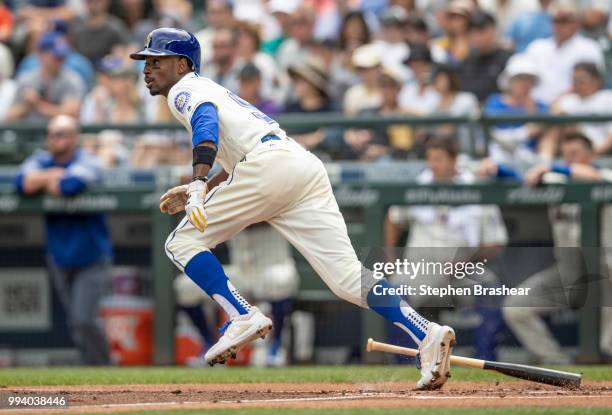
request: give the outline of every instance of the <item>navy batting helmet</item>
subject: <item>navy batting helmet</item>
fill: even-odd
[[[147,37],[144,49],[129,56],[136,60],[143,60],[148,56],[181,56],[190,60],[194,72],[199,73],[200,67],[200,47],[199,43],[193,34],[182,29],[168,28],[158,28],[149,33]]]

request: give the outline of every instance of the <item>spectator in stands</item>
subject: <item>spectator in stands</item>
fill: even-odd
[[[446,8],[444,18],[445,36],[434,40],[432,47],[432,54],[436,62],[455,64],[462,62],[467,56],[470,50],[469,35],[468,31],[471,16],[474,10],[474,3],[470,0],[451,0]]]
[[[378,107],[381,103],[381,94],[378,82],[382,64],[379,48],[372,44],[369,44],[358,47],[354,52],[352,58],[353,65],[356,69],[360,79],[359,83],[349,88],[346,92],[343,99],[343,109],[345,114],[349,116],[355,115],[361,111]]]
[[[300,5],[301,0],[270,0],[268,3],[268,11],[278,26],[277,28],[268,28],[273,32],[265,35],[262,47],[262,51],[270,54],[276,56],[281,45],[288,39],[291,28],[291,17]]]
[[[291,113],[307,113],[330,112],[333,110],[332,104],[329,97],[329,82],[324,64],[320,61],[312,58],[305,62],[297,62],[289,67],[289,71],[292,81],[291,90],[294,92],[295,96],[284,109],[284,112]],[[312,149],[318,146],[325,139],[325,131],[321,128],[313,127],[295,131],[297,132],[291,136],[307,148]]]
[[[518,54],[524,52],[529,45],[535,40],[547,38],[553,36],[553,27],[552,18],[548,10],[554,0],[539,0],[539,9],[534,11],[526,12],[518,15],[504,33],[504,37]]]
[[[575,248],[581,245],[580,236],[579,207],[570,203],[549,208],[549,214],[552,226],[556,260],[555,264],[527,278],[518,288],[531,288],[529,297],[509,296],[505,299],[503,312],[507,324],[520,342],[539,362],[550,364],[571,363],[571,357],[563,351],[546,326],[543,316],[571,307],[576,299],[571,292],[581,292],[579,280],[583,274],[582,269],[583,255]],[[532,186],[542,183],[557,183],[573,179],[584,181],[612,181],[612,171],[597,167],[595,163],[595,154],[591,140],[580,133],[570,133],[563,137],[561,143],[561,162],[535,166],[526,173],[525,182]],[[612,307],[602,307],[601,335],[601,350],[612,357]],[[521,181],[521,175],[507,166],[486,162],[480,168],[481,175],[501,178],[511,176]],[[602,213],[602,246],[608,247],[612,246],[611,235],[612,218],[610,206],[605,206]],[[602,275],[608,275],[612,265],[609,249],[604,254],[605,260],[602,264],[605,270]],[[603,301],[610,301],[604,297]]]
[[[223,28],[216,31],[213,37],[212,43],[213,51],[212,61],[207,65],[203,65],[201,69],[202,74],[235,93],[238,91],[238,74],[240,70],[240,64],[236,56],[237,38],[237,32],[229,28]]]
[[[507,233],[499,207],[491,205],[464,205],[455,207],[447,206],[392,206],[389,210],[385,223],[385,246],[390,256],[399,255],[412,262],[426,261],[430,263],[443,263],[447,261],[486,262],[494,258],[508,242]],[[443,183],[469,184],[474,182],[476,178],[468,171],[461,169],[457,163],[458,151],[455,138],[434,136],[426,142],[427,168],[416,177],[416,182],[420,184]],[[481,323],[476,329],[475,338],[475,353],[480,358],[495,360],[496,336],[502,327],[501,311],[491,304],[484,308],[482,298],[476,298],[475,311],[481,316]],[[450,275],[421,275],[414,279],[404,276],[395,276],[393,283],[436,286],[458,285],[478,283],[489,286],[496,284],[498,278],[485,266],[486,271],[475,280],[471,278],[459,280]],[[423,295],[410,296],[411,303],[416,307],[439,307],[453,304],[452,299]],[[406,230],[410,232],[403,252],[391,252],[399,247],[401,236]]]
[[[481,8],[488,13],[492,14],[498,22],[498,26],[501,32],[505,32],[518,17],[524,14],[534,12],[538,10],[538,0],[479,0],[478,3]]]
[[[412,128],[405,125],[393,125],[385,128],[378,128],[373,130],[352,128],[345,131],[343,139],[347,147],[345,157],[365,161],[373,161],[386,158],[392,151],[397,156],[405,156],[413,144]],[[376,115],[389,116],[400,115],[402,111],[399,105],[398,97],[405,78],[401,72],[391,65],[383,68],[379,77],[379,86],[381,93],[382,101],[379,107],[361,111],[358,116]]]
[[[494,17],[487,13],[476,11],[472,16],[469,29],[471,50],[469,56],[460,64],[461,72],[462,89],[474,93],[481,103],[490,95],[499,92],[497,84],[497,79],[504,69],[508,60],[513,53],[501,47],[497,39],[498,37],[496,23]]]
[[[17,91],[17,82],[11,78],[13,71],[13,66],[12,57],[9,49],[0,44],[0,122],[5,121],[8,112],[15,98],[15,95]]]
[[[143,110],[138,93],[136,84],[137,76],[132,65],[120,58],[109,56],[101,61],[100,70],[103,80],[85,98],[81,112],[81,122],[85,124],[132,124],[144,121]]]
[[[529,60],[538,68],[541,80],[534,92],[535,97],[550,105],[557,98],[570,90],[573,67],[579,62],[591,62],[603,68],[604,60],[600,46],[594,41],[586,38],[578,33],[579,25],[579,12],[576,5],[573,1],[558,0],[551,7],[550,11],[553,18],[553,37],[549,38],[536,40],[530,44],[525,53]]]
[[[0,0],[0,43],[8,43],[12,34],[13,29],[14,25],[14,20],[13,15],[11,11],[7,6],[4,1]]]
[[[188,0],[156,0],[152,2],[153,8],[148,18],[139,21],[133,29],[131,39],[135,42],[140,44],[150,32],[159,27],[170,27],[186,29],[192,32],[195,32],[192,20],[192,3]],[[201,46],[203,49],[210,50],[210,43]],[[202,58],[201,63],[210,61],[210,55],[208,55],[206,61]],[[136,0],[140,2],[145,0]]]
[[[574,67],[572,92],[561,97],[552,107],[552,113],[571,115],[581,115],[604,114],[612,115],[612,90],[603,89],[603,83],[602,74],[597,66],[590,62],[581,62]],[[603,122],[601,123],[583,123],[578,126],[579,130],[591,140],[596,153],[607,154],[612,148],[612,122]]]
[[[238,95],[254,106],[266,115],[271,116],[279,112],[279,108],[272,100],[264,98],[261,93],[261,72],[255,64],[250,62],[243,66],[238,76],[239,82],[239,88]]]
[[[522,115],[548,111],[548,106],[543,102],[533,98],[533,90],[540,80],[539,71],[528,59],[521,55],[515,55],[510,60],[505,70],[500,76],[499,83],[503,93],[490,96],[484,106],[484,112],[489,115],[501,115],[505,114]],[[519,122],[496,124],[491,130],[492,141],[489,145],[489,154],[494,161],[499,163],[506,162],[512,158],[517,158],[526,162],[535,162],[539,153],[546,157],[551,158],[555,149],[539,142],[543,132],[540,127]]]
[[[206,21],[206,27],[195,34],[199,42],[201,49],[201,61],[203,67],[213,59],[213,48],[212,48],[214,33],[218,30],[232,27],[234,20],[233,15],[232,2],[229,0],[207,0],[204,16]]]
[[[87,14],[85,19],[75,21],[72,33],[72,40],[75,50],[88,58],[93,65],[97,65],[101,59],[111,53],[116,46],[123,45],[129,41],[128,32],[125,26],[117,17],[110,15],[108,11],[110,4],[110,0],[86,0]]]
[[[301,60],[303,61],[307,59],[313,38],[314,25],[316,16],[314,10],[306,6],[301,6],[292,14],[290,19],[289,38],[285,40],[279,48],[276,58],[279,65],[282,69],[287,69],[291,63]]]
[[[428,26],[426,22],[422,17],[415,15],[409,15],[405,26],[404,31],[405,40],[408,45],[417,44],[428,44],[430,40],[430,34]]]
[[[457,71],[454,67],[446,65],[438,65],[434,71],[432,85],[440,98],[438,105],[433,112],[438,115],[463,116],[476,116],[479,111],[478,101],[473,93],[467,92],[461,92],[461,82]],[[436,128],[436,134],[440,135],[455,136],[458,138],[460,152],[467,153],[471,150],[470,133],[468,128],[464,126],[460,127],[452,125],[441,125]]]
[[[84,86],[80,78],[72,72],[64,68],[64,62],[71,49],[64,38],[57,36],[43,36],[39,44],[39,57],[41,65],[38,69],[27,72],[18,79],[18,91],[14,102],[7,114],[7,121],[23,120],[29,122],[42,122],[60,114],[64,114],[77,117],[79,113],[81,100],[84,94]]]
[[[109,363],[108,347],[103,331],[98,323],[97,309],[104,292],[104,286],[110,277],[112,253],[111,242],[104,214],[93,213],[89,214],[46,214],[47,260],[50,274],[67,313],[74,342],[81,354],[83,363],[88,365],[105,364]],[[47,151],[38,151],[24,162],[15,181],[16,190],[21,194],[30,195],[42,192],[55,196],[71,197],[83,192],[91,185],[100,180],[101,168],[99,161],[79,148],[79,131],[76,119],[66,115],[58,115],[51,119],[47,128]]]
[[[409,49],[405,41],[404,29],[408,19],[408,14],[403,7],[397,6],[392,6],[383,13],[380,18],[381,26],[381,32],[378,40],[374,44],[378,46],[383,66],[397,67],[401,66],[402,62],[408,57]]]
[[[341,24],[338,41],[339,51],[331,65],[330,70],[330,79],[332,95],[337,99],[341,100],[348,89],[359,82],[359,77],[353,65],[352,60],[353,52],[360,46],[370,43],[371,39],[370,31],[363,14],[357,10],[346,14],[343,19]]]
[[[584,35],[596,40],[601,39],[605,39],[607,34],[606,32],[607,28],[608,19],[612,11],[612,3],[608,0],[579,0],[581,20],[581,30]]]
[[[69,70],[78,75],[83,82],[87,90],[91,90],[94,86],[96,80],[93,67],[90,60],[71,48],[64,61],[64,65],[65,69]],[[18,78],[29,71],[39,69],[41,62],[39,56],[38,50],[29,54],[22,59],[17,69],[16,74]],[[55,38],[62,38],[67,40],[64,32],[56,30],[41,34],[38,44],[51,43],[56,42]],[[61,28],[66,30],[68,28]]]
[[[268,54],[260,51],[261,41],[259,33],[259,27],[250,23],[240,21],[237,25],[237,40],[236,55],[242,65],[248,62],[252,63],[260,70],[261,86],[261,95],[266,98],[274,97],[276,102],[283,101],[286,94],[288,80],[282,77],[273,58]]]
[[[400,105],[406,112],[416,115],[423,115],[432,113],[439,104],[440,97],[431,84],[431,76],[433,68],[433,64],[431,54],[429,48],[425,45],[411,45],[409,58],[404,62],[410,69],[412,73],[412,81],[408,83],[402,88],[399,99]]]

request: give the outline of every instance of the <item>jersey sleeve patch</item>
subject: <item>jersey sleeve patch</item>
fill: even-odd
[[[189,102],[191,97],[191,93],[187,91],[183,91],[176,95],[176,96],[174,100],[174,105],[176,109],[179,113],[183,114]]]

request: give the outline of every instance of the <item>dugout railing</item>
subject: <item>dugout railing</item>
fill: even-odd
[[[383,247],[382,227],[387,208],[392,205],[428,205],[494,204],[501,206],[543,206],[573,203],[580,205],[581,238],[583,247],[600,247],[600,209],[603,204],[612,203],[612,184],[574,183],[533,188],[506,183],[443,186],[371,182],[355,180],[350,183],[338,183],[333,187],[342,210],[358,208],[362,211],[359,236],[352,239],[355,246]],[[160,213],[157,207],[158,196],[167,188],[169,176],[158,172],[154,183],[145,183],[117,188],[98,188],[73,198],[59,198],[48,196],[23,198],[13,193],[6,183],[0,187],[0,214],[5,215],[38,214],[49,212],[67,212],[71,213],[101,211],[110,213],[133,212],[150,216],[152,227],[151,237],[154,314],[154,355],[156,364],[170,364],[174,362],[173,339],[175,301],[172,283],[176,270],[165,254],[163,243],[176,222],[175,218]],[[585,362],[595,362],[600,360],[599,343],[599,308],[588,304],[598,304],[600,291],[591,287],[585,300],[586,306],[579,310],[579,333],[580,361]],[[385,338],[385,323],[372,312],[363,312],[362,317],[362,345],[366,337]],[[600,266],[598,257],[592,255],[586,258],[588,269],[588,278],[595,278]],[[316,291],[305,289],[301,295],[312,300]],[[365,359],[371,359],[373,355],[366,355]],[[591,281],[595,287],[597,281]]]

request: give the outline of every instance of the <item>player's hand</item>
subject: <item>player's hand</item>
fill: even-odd
[[[207,220],[207,216],[204,209],[204,201],[207,190],[207,184],[201,180],[194,180],[188,185],[187,192],[188,198],[186,208],[185,208],[188,220],[194,226],[202,233],[208,225]]]
[[[159,207],[161,212],[166,213],[173,215],[179,212],[184,211],[187,203],[188,198],[187,193],[188,185],[181,185],[172,188],[168,190],[165,194],[161,196],[160,201]]]
[[[550,171],[549,167],[544,165],[536,166],[530,169],[525,175],[525,180],[524,178],[525,183],[529,186],[536,186],[541,183],[543,176]]]
[[[488,178],[496,176],[498,173],[499,166],[493,160],[489,159],[485,159],[480,162],[478,169],[478,176],[482,178]]]

